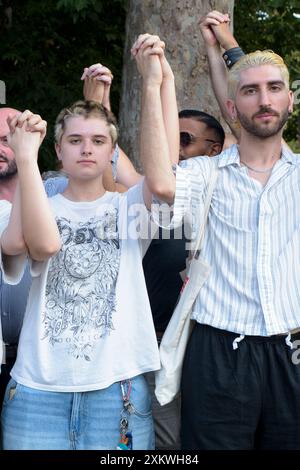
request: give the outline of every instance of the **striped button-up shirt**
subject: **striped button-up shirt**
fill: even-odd
[[[211,264],[212,272],[202,288],[194,305],[193,318],[201,323],[240,334],[266,336],[287,332],[300,326],[300,157],[283,148],[281,158],[275,165],[268,181],[265,186],[248,175],[247,167],[241,165],[237,146],[234,145],[216,157],[219,170],[218,180],[213,195],[206,228],[202,256]],[[193,231],[197,232],[201,220],[206,190],[212,163],[208,157],[197,157],[184,162],[176,170],[176,192],[174,208],[174,222],[179,221],[186,214],[193,214]]]

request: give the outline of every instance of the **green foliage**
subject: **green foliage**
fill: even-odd
[[[49,0],[45,2],[34,0],[0,0],[0,25],[3,39],[0,43],[0,77],[6,84],[7,105],[22,110],[27,108],[42,115],[48,122],[48,134],[41,151],[41,171],[53,169],[56,161],[53,149],[53,124],[56,116],[63,107],[82,97],[82,83],[80,79],[83,67],[100,61],[112,69],[114,77],[112,92],[112,107],[117,115],[118,110],[121,82],[124,37],[125,33],[126,0]],[[235,34],[245,51],[270,47],[284,57],[291,72],[291,79],[295,86],[294,90],[300,102],[300,49],[300,20],[294,13],[300,14],[300,0],[293,0],[255,0],[251,2],[235,0]],[[295,146],[296,124],[296,112],[286,132],[286,139]]]
[[[295,110],[285,133],[285,137],[292,147],[298,151],[295,141],[297,122],[296,116],[300,113],[300,51],[299,47],[300,43],[300,0],[294,0],[255,0],[248,2],[241,0],[235,0],[234,31],[241,47],[247,52],[253,51],[259,49],[271,49],[283,57],[289,69],[291,77],[291,87],[295,93],[296,101]]]
[[[114,77],[112,93],[112,106],[117,115],[120,94],[126,9],[126,0],[49,0],[45,2],[30,0],[1,0],[0,5],[0,23],[2,34],[2,40],[0,44],[0,80],[5,80],[7,105],[22,110],[27,108],[42,115],[48,122],[48,135],[41,150],[41,170],[54,169],[56,160],[53,148],[53,124],[56,116],[61,109],[76,100],[82,98],[82,83],[80,79],[84,67],[100,61],[112,70]]]

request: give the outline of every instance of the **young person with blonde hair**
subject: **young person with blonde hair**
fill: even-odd
[[[68,175],[68,184],[64,192],[47,200],[36,162],[39,140],[32,141],[29,124],[36,127],[38,119],[30,113],[9,121],[22,191],[22,207],[13,204],[10,218],[10,206],[1,206],[1,247],[4,278],[9,282],[17,282],[24,265],[26,250],[28,248],[33,280],[20,338],[17,359],[11,373],[12,379],[8,385],[3,405],[2,420],[3,449],[151,449],[155,447],[150,394],[143,374],[159,368],[158,348],[142,268],[142,257],[150,242],[150,217],[145,205],[150,208],[151,196],[144,181],[123,194],[105,191],[102,178],[106,168],[110,164],[117,138],[117,131],[114,116],[100,104],[92,101],[79,101],[59,113],[55,126],[56,148],[57,155]],[[145,46],[150,55],[155,54],[162,71],[164,59],[163,45],[157,37],[148,35]],[[22,140],[28,140],[28,154],[24,155],[21,144]],[[164,125],[165,141],[164,148],[168,152],[169,144]],[[148,74],[147,83],[151,84],[153,74]],[[178,152],[175,142],[171,150]],[[145,144],[141,139],[141,151]],[[36,213],[36,222],[32,217]]]

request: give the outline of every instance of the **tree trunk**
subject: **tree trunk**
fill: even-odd
[[[130,0],[128,10],[126,24],[126,40],[124,54],[123,76],[119,123],[121,132],[120,139],[120,144],[138,169],[141,170],[138,153],[138,138],[141,84],[135,61],[130,59],[130,48],[139,34],[146,32],[159,35],[166,44],[166,54],[175,75],[178,105],[178,109],[191,108],[202,110],[220,118],[221,114],[213,94],[209,76],[208,65],[205,52],[205,48],[198,23],[201,16],[214,9],[224,12],[229,12],[233,18],[234,0]]]

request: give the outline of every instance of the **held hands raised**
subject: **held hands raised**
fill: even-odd
[[[28,110],[27,110],[20,114],[12,116],[8,115],[7,121],[10,131],[8,138],[8,144],[14,152],[17,163],[29,157],[32,158],[33,156],[37,159],[38,150],[46,134],[47,124],[39,115],[35,114]]]
[[[99,63],[98,63],[85,68],[80,80],[84,80],[83,93],[85,100],[90,100],[97,101],[110,110],[110,89],[112,82],[113,78],[113,74],[111,73],[110,69],[106,67]]]
[[[215,10],[210,12],[206,15],[201,17],[199,22],[200,26],[200,30],[204,40],[206,46],[209,46],[213,47],[219,44],[223,47],[222,40],[222,31],[229,30],[230,19],[228,14],[223,14]],[[217,32],[220,31],[220,33]]]
[[[161,85],[164,77],[171,74],[173,75],[168,63],[167,62],[164,55],[165,43],[157,36],[146,33],[139,36],[133,45],[131,51],[132,55],[136,60],[138,69],[143,78],[145,84]]]

